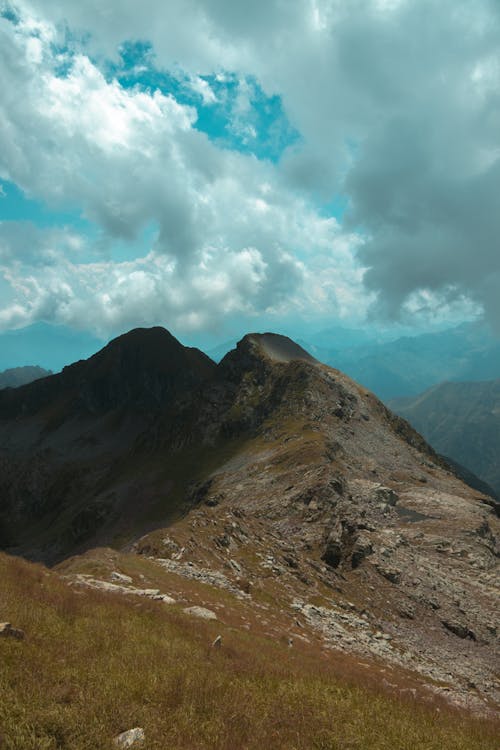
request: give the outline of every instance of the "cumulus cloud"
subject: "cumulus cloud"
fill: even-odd
[[[414,315],[416,310],[482,309],[500,327],[499,281],[500,107],[500,10],[495,0],[442,0],[355,0],[347,4],[341,0],[269,0],[245,4],[221,0],[149,0],[102,4],[96,0],[23,0],[18,4],[26,21],[16,27],[4,21],[0,52],[6,86],[0,132],[1,176],[50,201],[72,201],[110,236],[132,239],[151,221],[159,228],[151,252],[132,268],[120,265],[106,270],[114,285],[102,309],[124,310],[133,288],[140,299],[170,299],[165,309],[188,317],[190,296],[201,304],[198,321],[234,308],[261,311],[285,305],[323,305],[324,312],[348,314],[374,300],[379,313],[389,316]],[[123,42],[132,38],[150,41],[158,67],[180,66],[206,106],[216,97],[205,78],[228,71],[242,82],[231,125],[252,141],[252,97],[248,81],[254,81],[269,95],[280,95],[284,112],[300,136],[275,165],[217,147],[196,128],[197,111],[160,92],[128,90],[105,78],[98,64],[117,55]],[[55,74],[53,52],[55,44],[70,45],[74,54],[65,77]],[[328,212],[339,196],[348,211],[337,223]],[[208,291],[210,284],[229,297],[225,305]],[[95,268],[85,283],[89,295],[97,272]],[[234,278],[234,296],[225,280]],[[149,305],[160,315],[160,302]]]
[[[5,324],[18,322],[23,308],[25,322],[40,318],[77,325],[88,325],[101,332],[139,324],[165,322],[178,328],[209,327],[217,320],[236,311],[248,314],[277,310],[306,293],[308,272],[300,254],[327,247],[331,257],[343,234],[336,222],[324,223],[305,199],[283,188],[272,164],[218,147],[194,127],[197,111],[156,90],[125,89],[115,80],[108,81],[85,54],[64,55],[65,75],[57,75],[51,45],[57,34],[49,25],[33,36],[33,23],[14,25],[5,20],[0,23],[0,62],[8,88],[1,104],[0,167],[2,177],[20,186],[26,193],[58,207],[77,206],[85,218],[100,228],[101,240],[92,242],[65,227],[57,231],[40,230],[31,224],[0,223],[0,258],[3,274],[17,294],[2,318]],[[133,244],[145,226],[156,227],[148,254],[126,263],[90,262],[72,252],[76,245],[94,257],[99,245],[123,239]],[[350,276],[352,260],[339,253],[338,273]]]

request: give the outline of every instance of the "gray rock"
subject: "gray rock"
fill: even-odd
[[[464,624],[454,620],[442,620],[443,626],[452,633],[462,639],[468,638],[475,641],[476,637],[473,631],[472,631]]]
[[[25,636],[24,631],[20,630],[22,629],[13,628],[10,623],[6,622],[7,623],[0,623],[0,637],[8,637],[13,638],[19,640],[23,640]]]
[[[400,583],[401,579],[401,572],[399,569],[392,567],[388,567],[380,565],[376,566],[378,573],[392,583],[396,584]]]
[[[130,584],[132,583],[132,579],[131,577],[116,571],[114,571],[110,574],[110,578],[112,581],[116,581],[120,583],[126,584]]]
[[[357,538],[354,544],[351,561],[353,568],[357,568],[367,556],[373,553],[373,548],[370,537],[368,533],[360,533]]]
[[[125,731],[113,739],[113,743],[117,748],[124,749],[139,747],[141,745],[145,742],[145,733],[143,729],[139,727]]]
[[[159,594],[152,596],[152,599],[156,601],[161,601],[165,603],[166,604],[175,604],[176,600],[172,597],[168,595],[164,594]]]
[[[397,493],[393,490],[387,487],[381,486],[375,490],[375,496],[377,500],[391,506],[395,506],[399,500]]]
[[[217,619],[215,612],[206,608],[199,606],[192,606],[183,609],[183,611],[187,614],[198,617],[202,619],[213,620]]]

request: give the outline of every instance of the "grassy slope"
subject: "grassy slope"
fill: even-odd
[[[96,750],[110,747],[110,738],[131,726],[144,726],[147,737],[146,750],[214,748],[228,750],[262,748],[294,750],[415,750],[492,750],[497,747],[493,726],[467,717],[384,694],[369,679],[349,678],[319,653],[300,647],[288,649],[284,643],[258,638],[242,630],[190,619],[177,609],[158,603],[72,589],[53,572],[0,554],[0,620],[8,620],[27,631],[23,642],[0,639],[0,746],[9,750]],[[219,652],[211,651],[207,644],[221,631],[225,644]]]

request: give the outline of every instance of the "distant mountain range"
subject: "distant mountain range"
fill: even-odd
[[[367,343],[347,348],[343,345],[335,347],[334,340],[330,347],[312,345],[306,348],[322,361],[341,370],[374,392],[382,399],[415,395],[438,383],[446,381],[474,381],[495,379],[500,376],[500,340],[482,323],[474,322],[461,325],[444,331],[377,343]]]
[[[73,362],[88,357],[103,345],[103,340],[96,337],[91,334],[66,327],[39,322],[23,328],[0,333],[0,370],[16,368],[36,364],[45,369],[56,371]]]
[[[491,486],[500,497],[500,379],[492,381],[478,382],[442,383],[413,398],[400,398],[389,401],[389,406],[406,419],[425,437],[438,452],[447,456],[472,471]]]
[[[26,384],[41,378],[46,377],[52,374],[51,370],[46,370],[38,366],[24,366],[22,367],[10,368],[0,373],[0,389],[8,387],[18,387]]]
[[[344,372],[385,400],[401,396],[417,395],[432,386],[445,381],[470,381],[491,380],[500,377],[500,341],[484,323],[474,321],[440,332],[394,338],[394,332],[377,330],[371,327],[364,330],[337,326],[293,338],[317,359]],[[106,342],[88,333],[73,330],[67,327],[38,323],[25,328],[0,334],[0,370],[35,364],[56,372],[72,362],[89,357]],[[205,351],[217,363],[237,344],[235,338]]]

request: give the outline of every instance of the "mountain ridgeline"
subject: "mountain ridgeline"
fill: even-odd
[[[492,656],[497,643],[498,520],[489,497],[466,485],[407,422],[394,414],[372,394],[339,371],[320,363],[289,338],[272,334],[248,334],[217,365],[199,350],[186,348],[162,328],[137,329],[114,340],[93,356],[63,369],[61,373],[0,393],[0,545],[10,552],[56,565],[75,586],[93,586],[125,596],[143,590],[137,570],[154,582],[159,569],[165,572],[164,594],[148,587],[144,595],[192,602],[193,585],[205,587],[196,604],[214,600],[228,622],[242,617],[243,609],[274,637],[286,627],[290,638],[317,642],[341,651],[381,659],[399,669],[415,671],[437,691],[442,683],[460,706],[475,704],[486,711],[497,700]]]
[[[319,422],[321,413],[334,413],[340,422],[349,421],[353,413],[363,408],[359,394],[345,389],[346,378],[320,365],[305,350],[286,337],[270,334],[249,334],[217,365],[198,349],[185,347],[163,328],[137,329],[117,338],[92,357],[64,368],[61,373],[0,393],[0,433],[1,489],[0,535],[3,545],[22,551],[26,555],[49,560],[59,558],[85,543],[112,540],[116,534],[130,537],[156,519],[179,514],[190,501],[190,486],[261,430],[279,429],[279,422],[299,413]],[[396,431],[425,452],[432,453],[419,436],[385,409],[372,395],[361,396],[390,432]]]

